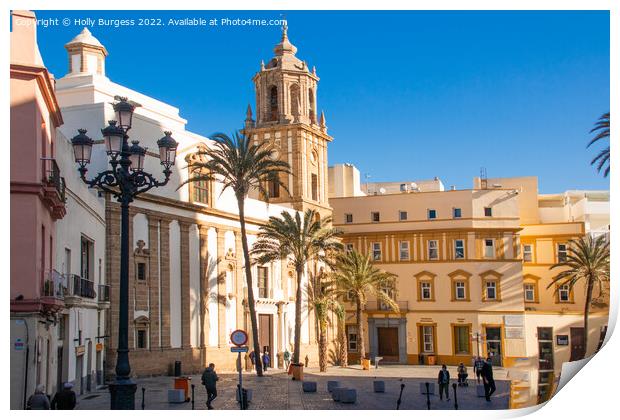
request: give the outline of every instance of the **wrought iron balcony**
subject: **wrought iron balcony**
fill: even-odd
[[[98,288],[98,301],[101,302],[110,302],[110,286],[108,285],[99,285]]]
[[[94,298],[98,295],[95,291],[94,282],[84,278],[78,275],[72,275],[72,277],[67,294],[68,295],[76,297]]]
[[[44,272],[41,295],[43,297],[51,297],[55,298],[60,299],[64,298],[64,292],[66,285],[66,279],[62,274],[55,270],[50,270],[45,272]]]
[[[66,197],[66,186],[65,179],[61,175],[60,169],[55,159],[51,158],[41,158],[44,190],[45,190],[44,199],[51,212],[54,219],[61,219],[66,213],[65,205]]]

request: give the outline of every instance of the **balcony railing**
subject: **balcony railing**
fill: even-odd
[[[41,295],[44,297],[52,297],[60,299],[64,298],[64,291],[67,283],[65,278],[62,274],[55,270],[49,270],[44,273],[42,286],[42,290]]]
[[[61,202],[65,203],[65,192],[66,186],[65,179],[61,175],[60,169],[55,159],[51,158],[42,158],[44,182],[48,185],[53,186],[58,194]]]
[[[95,291],[94,282],[84,278],[78,275],[72,275],[72,280],[69,285],[70,286],[67,292],[68,295],[77,297],[94,298],[98,295]]]
[[[393,312],[393,310],[390,306],[385,303],[381,301],[368,301],[366,304],[366,310],[370,311],[374,311]],[[399,311],[408,311],[408,301],[396,301],[397,305],[398,305]]]
[[[110,289],[109,285],[99,285],[98,288],[98,301],[101,302],[110,302]]]

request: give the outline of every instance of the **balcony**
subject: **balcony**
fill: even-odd
[[[381,301],[368,301],[365,308],[367,311],[382,312],[394,312],[394,310],[388,305]],[[396,301],[400,312],[408,312],[408,301]]]
[[[98,288],[98,302],[101,303],[109,303],[110,301],[110,286],[108,285],[99,285]]]
[[[60,273],[55,270],[45,271],[43,278],[42,288],[41,295],[43,297],[49,298],[64,299],[64,292],[66,281],[64,276]]]
[[[51,158],[41,158],[43,179],[42,181],[44,193],[43,195],[43,199],[55,221],[56,220],[63,218],[66,213],[65,203],[66,199],[65,193],[66,187],[65,179],[61,176],[61,172],[55,159]]]
[[[67,296],[88,298],[92,299],[96,297],[97,295],[95,291],[94,282],[84,278],[78,275],[72,275],[69,283],[69,287],[66,294]]]

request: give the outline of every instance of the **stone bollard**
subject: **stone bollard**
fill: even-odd
[[[336,388],[340,387],[340,382],[338,381],[328,381],[327,384],[327,391],[331,393]]]
[[[337,387],[333,389],[332,396],[333,401],[340,401],[341,397],[341,393],[342,393],[347,390],[347,388],[341,387]]]
[[[317,390],[317,382],[311,381],[304,381],[302,384],[303,391],[306,392],[316,392]]]
[[[346,390],[340,392],[340,402],[344,403],[348,403],[352,404],[356,402],[357,392],[356,394],[356,389],[344,389]]]
[[[381,380],[377,380],[373,381],[373,389],[375,393],[384,393],[385,391],[385,382]]]

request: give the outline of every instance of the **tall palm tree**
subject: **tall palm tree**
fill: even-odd
[[[352,295],[356,306],[356,319],[357,323],[360,358],[365,358],[366,354],[365,349],[363,324],[362,315],[362,308],[367,303],[369,296],[374,295],[381,301],[391,307],[396,313],[399,309],[397,303],[383,290],[386,288],[393,290],[396,275],[376,268],[372,263],[370,257],[354,250],[349,252],[339,255],[333,277],[341,296]]]
[[[307,299],[309,308],[315,312],[318,325],[319,335],[319,367],[321,372],[327,372],[327,332],[329,317],[329,313],[337,311],[341,306],[338,300],[337,292],[334,281],[329,279],[322,269],[318,273],[310,274],[307,290]]]
[[[586,297],[584,311],[584,348],[587,352],[588,328],[588,321],[593,292],[595,285],[598,289],[599,297],[603,291],[604,283],[609,281],[610,271],[610,253],[609,242],[603,235],[596,238],[588,235],[577,240],[569,240],[569,251],[565,261],[553,265],[550,269],[561,267],[567,268],[555,276],[553,280],[547,287],[547,290],[554,285],[559,286],[567,285],[572,293],[576,284],[581,280],[585,281],[585,289]]]
[[[206,161],[194,161],[189,166],[191,176],[178,187],[191,182],[217,180],[223,183],[223,191],[229,188],[234,192],[238,207],[248,297],[247,298],[252,331],[252,338],[254,349],[257,375],[262,376],[263,372],[260,357],[260,350],[254,294],[252,284],[251,262],[247,237],[245,215],[245,201],[250,191],[257,190],[268,200],[268,194],[265,187],[268,181],[274,182],[286,189],[284,185],[280,183],[278,173],[290,173],[290,166],[286,162],[272,159],[274,149],[266,142],[251,141],[249,137],[239,133],[234,133],[232,138],[222,133],[216,133],[210,138],[216,142],[213,148],[198,151],[197,154],[204,156]]]
[[[338,322],[338,359],[340,367],[348,367],[348,351],[347,346],[346,323],[346,309],[340,302],[339,305],[334,308],[334,312],[337,318]]]
[[[326,262],[329,255],[342,249],[338,236],[341,232],[331,227],[331,216],[320,218],[318,212],[312,209],[307,209],[303,216],[303,221],[300,212],[295,212],[294,217],[287,211],[283,211],[280,217],[271,216],[267,224],[261,227],[252,251],[257,257],[257,263],[264,264],[276,260],[289,258],[296,270],[296,286],[294,348],[293,363],[298,364],[300,356],[301,332],[301,312],[302,290],[301,284],[303,275],[308,262],[313,261]]]
[[[610,135],[610,112],[607,112],[600,117],[594,127],[589,133],[596,133],[595,137],[588,143],[587,147],[588,147],[600,140],[607,140],[609,143]],[[608,177],[610,170],[610,145],[604,148],[591,160],[591,166],[598,162],[597,167],[597,171],[600,172],[602,168],[606,166],[604,170],[604,177]]]

